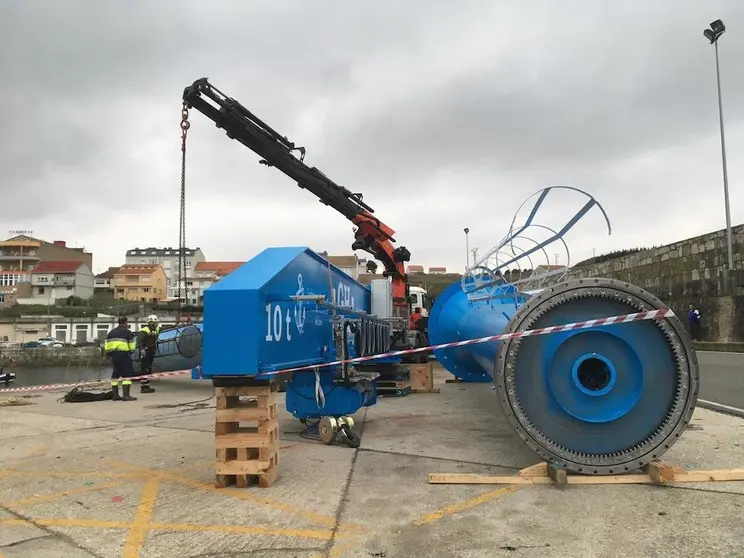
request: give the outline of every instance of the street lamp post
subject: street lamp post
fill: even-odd
[[[703,34],[715,48],[716,70],[719,114],[720,138],[721,142],[722,162],[726,224],[727,241],[728,271],[733,270],[733,255],[731,225],[726,153],[721,87],[718,46],[718,40],[725,31],[725,26],[721,20],[716,20],[710,24],[710,28],[703,31]]]
[[[465,270],[467,271],[469,267],[469,256],[470,252],[469,247],[469,227],[468,229],[467,227],[463,229],[465,234],[466,252],[466,265]]]

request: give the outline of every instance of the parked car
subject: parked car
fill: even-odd
[[[42,337],[37,339],[38,346],[49,347],[53,347],[55,348],[64,346],[64,344],[56,339],[51,337]]]

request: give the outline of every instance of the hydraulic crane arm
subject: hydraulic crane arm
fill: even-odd
[[[391,277],[393,303],[398,309],[408,306],[408,286],[404,263],[410,260],[410,252],[404,247],[393,248],[395,231],[373,216],[374,210],[363,201],[363,196],[335,183],[315,167],[304,165],[305,148],[297,146],[266,124],[235,100],[226,96],[208,82],[207,77],[198,80],[184,90],[183,101],[187,107],[194,108],[212,120],[220,128],[224,129],[228,137],[238,141],[262,157],[259,163],[275,167],[297,182],[298,186],[311,192],[324,204],[332,207],[342,214],[356,226],[355,237],[352,250],[364,250],[383,263],[386,277]],[[295,156],[294,152],[299,153],[299,158]]]

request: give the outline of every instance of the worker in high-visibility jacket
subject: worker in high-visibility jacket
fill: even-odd
[[[143,375],[152,373],[152,366],[157,349],[157,340],[161,329],[157,315],[151,315],[147,317],[147,323],[142,327],[138,333],[138,345],[143,352],[141,360],[141,372]],[[149,384],[149,379],[143,377],[140,381],[140,389],[141,393],[152,393],[155,391]]]
[[[119,317],[117,326],[108,333],[104,345],[104,351],[111,359],[113,369],[111,379],[111,383],[114,401],[133,401],[137,398],[130,396],[131,379],[135,374],[133,365],[132,356],[136,348],[136,338],[129,328],[126,317]],[[120,384],[122,388],[122,395],[118,394]]]

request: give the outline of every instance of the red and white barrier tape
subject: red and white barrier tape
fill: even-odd
[[[62,383],[58,384],[42,385],[8,388],[0,389],[0,393],[15,392],[44,391],[64,389],[89,385],[94,385],[104,383],[109,384],[112,380],[109,378],[99,380],[95,380],[66,384]],[[187,370],[173,371],[131,377],[126,380],[138,380],[146,378],[149,379],[164,377],[177,376],[191,373],[191,369]]]
[[[604,318],[588,320],[561,325],[490,336],[462,341],[396,351],[386,353],[335,361],[316,365],[310,365],[257,374],[257,378],[309,370],[315,370],[319,368],[338,365],[357,363],[403,355],[489,342],[514,339],[531,336],[543,335],[578,329],[587,329],[615,324],[646,320],[659,319],[675,316],[674,312],[667,307],[656,310],[620,315]]]
[[[536,336],[578,329],[587,329],[610,325],[644,320],[661,319],[676,316],[670,308],[663,308],[658,310],[646,311],[578,322],[561,325],[490,336],[462,341],[396,351],[386,353],[324,363],[291,368],[257,374],[256,378],[262,378],[303,371],[313,371],[321,368],[346,364],[351,364],[410,354],[496,341],[500,341],[532,336]],[[111,380],[103,380],[76,383],[72,384],[59,384],[0,389],[0,393],[53,390],[95,384]],[[129,378],[130,380],[174,376],[190,373],[191,369],[180,371],[157,373]]]

